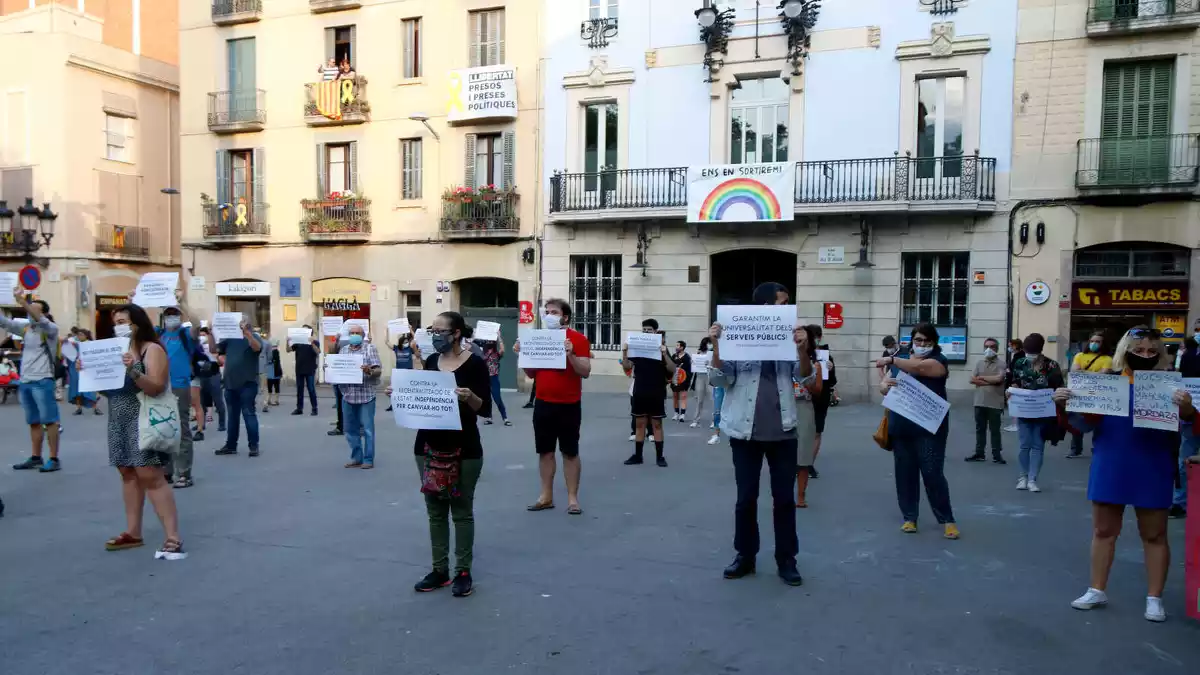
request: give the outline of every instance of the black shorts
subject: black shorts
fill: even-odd
[[[665,418],[665,401],[664,392],[635,392],[631,398],[631,414],[635,417],[646,417],[654,419],[661,419]]]
[[[581,403],[554,403],[541,400],[535,400],[532,419],[536,452],[540,455],[554,453],[557,447],[566,458],[578,456],[581,419]]]
[[[280,388],[281,380],[277,379],[267,379],[267,389],[268,393],[280,393]]]
[[[826,418],[830,405],[830,397],[827,389],[823,389],[822,394],[813,398],[812,402],[814,410],[815,434],[822,434],[825,428]]]

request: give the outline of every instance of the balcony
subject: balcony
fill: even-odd
[[[213,133],[224,134],[261,131],[265,126],[266,117],[265,110],[265,92],[261,90],[250,90],[248,91],[227,91],[209,92],[208,97],[208,127]]]
[[[150,232],[148,228],[142,227],[132,227],[100,223],[97,227],[94,249],[96,253],[108,256],[143,259],[150,257]]]
[[[1200,0],[1091,0],[1087,16],[1086,33],[1091,37],[1098,37],[1193,29],[1200,25]]]
[[[364,242],[369,240],[371,235],[371,216],[370,212],[371,200],[363,198],[352,198],[348,199],[309,199],[301,200],[301,215],[300,228],[302,237],[311,242]]]
[[[610,38],[616,37],[618,33],[618,18],[598,18],[586,20],[581,23],[580,36],[581,40],[586,40],[590,49],[600,49],[608,47]]]
[[[439,230],[444,238],[462,240],[467,239],[480,240],[512,239],[520,235],[519,203],[516,191],[474,191],[468,188],[455,188],[446,191],[442,198],[442,207]]]
[[[226,26],[259,21],[262,16],[262,0],[213,0],[211,14],[213,23],[219,26]]]
[[[362,0],[309,0],[310,9],[312,13],[323,13],[360,8],[362,5]]]
[[[996,206],[996,159],[973,155],[939,158],[895,157],[841,160],[796,162],[794,201],[796,213],[812,215],[846,213],[924,212],[954,212],[965,213],[994,211]],[[552,177],[550,187],[552,220],[575,221],[597,218],[659,218],[686,217],[688,198],[686,167],[612,170],[595,173],[559,173]]]
[[[270,240],[269,205],[263,203],[241,204],[234,205],[209,202],[203,204],[203,234],[206,242],[231,245],[264,243]]]
[[[1178,135],[1083,139],[1078,142],[1076,186],[1081,193],[1091,196],[1150,195],[1191,195],[1200,180],[1200,134],[1182,134]]]
[[[306,124],[316,127],[360,124],[370,121],[370,107],[367,97],[367,79],[362,77],[324,81],[305,85],[306,95],[304,114]]]

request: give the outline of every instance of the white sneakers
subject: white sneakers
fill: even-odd
[[[711,422],[709,426],[709,429],[716,429],[716,425],[715,422]]]
[[[1109,601],[1105,592],[1094,588],[1088,588],[1084,594],[1072,602],[1071,606],[1078,610],[1088,610],[1105,607]],[[1167,618],[1161,597],[1147,596],[1144,615],[1145,619],[1154,622],[1164,622]]]
[[[693,421],[689,426],[691,428],[698,428],[699,425],[697,421]]]
[[[1032,479],[1027,481],[1027,488],[1029,492],[1037,493],[1041,491],[1036,482]]]
[[[1028,482],[1026,476],[1021,476],[1018,480],[1016,486],[1016,490],[1026,490],[1028,487]]]
[[[1146,601],[1146,606],[1144,616],[1145,619],[1153,622],[1164,622],[1166,619],[1166,613],[1163,604],[1162,599],[1158,597],[1147,596]]]
[[[628,439],[631,443],[632,442],[636,441],[636,434],[631,434]]]
[[[720,442],[720,438],[719,434],[715,433],[710,437],[707,443],[709,445],[715,445]]]

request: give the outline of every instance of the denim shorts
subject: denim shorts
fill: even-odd
[[[56,385],[54,379],[46,378],[26,383],[22,382],[19,386],[19,398],[25,413],[26,424],[31,425],[42,424],[46,425],[58,423],[60,419],[58,405],[55,399]]]

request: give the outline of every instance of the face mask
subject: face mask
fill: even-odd
[[[131,337],[133,330],[129,324],[117,324],[113,326],[114,334],[118,337]]]
[[[1026,351],[1025,353],[1028,358],[1033,359],[1037,358],[1042,354],[1039,352]]]
[[[453,345],[453,341],[449,338],[439,333],[433,333],[431,337],[434,349],[440,354],[444,354],[452,351]]]
[[[364,340],[363,336],[359,334],[351,334],[348,339],[350,344],[354,346],[358,346],[362,344]]]
[[[542,317],[542,321],[545,328],[550,330],[559,329],[561,326],[561,318],[559,315],[549,314],[544,314]]]
[[[169,316],[164,318],[164,325],[166,329],[171,331],[178,330],[182,324],[181,318],[176,316]]]
[[[1130,369],[1135,371],[1144,370],[1153,370],[1159,364],[1159,357],[1145,357],[1130,353],[1126,353],[1126,361]]]
[[[912,349],[914,355],[921,357],[925,357],[932,353],[933,349],[934,348],[926,346],[922,347],[918,347],[914,346]]]
[[[1100,347],[1100,343],[1089,343],[1089,351],[1094,353],[1099,351]]]
[[[997,358],[997,350],[990,348],[984,350],[985,359],[986,358],[990,360]]]

